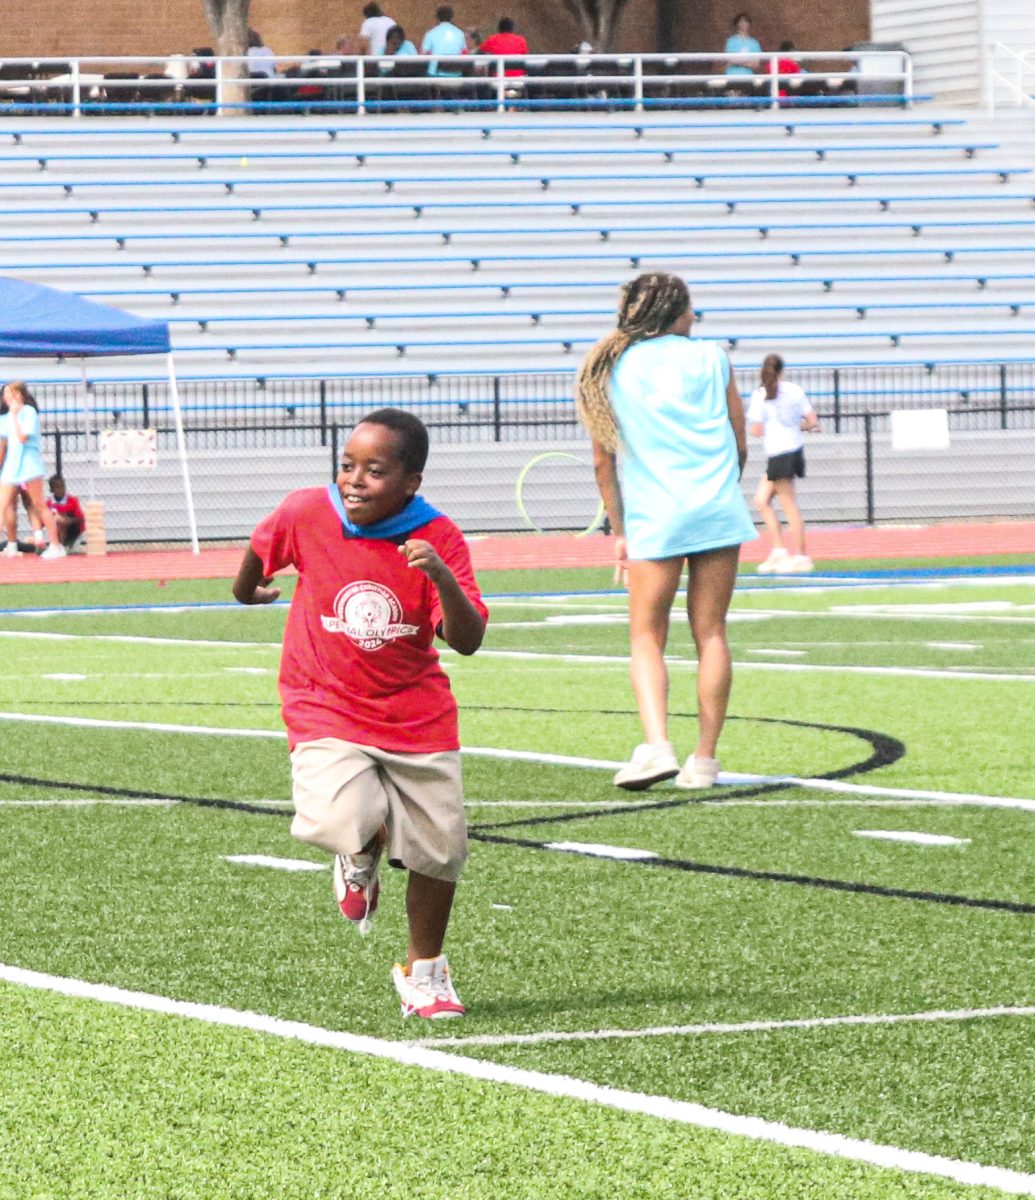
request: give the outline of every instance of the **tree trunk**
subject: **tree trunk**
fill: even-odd
[[[565,6],[574,16],[578,23],[582,39],[589,42],[596,53],[610,53],[614,51],[614,45],[622,13],[628,0],[564,0]]]
[[[203,0],[205,14],[216,44],[215,49],[218,56],[241,57],[247,54],[248,32],[249,0]],[[228,64],[223,67],[223,101],[228,104],[239,104],[250,99],[250,91],[244,84],[235,81],[246,78],[248,74],[246,64]]]

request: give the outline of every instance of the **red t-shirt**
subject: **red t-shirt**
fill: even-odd
[[[279,679],[283,715],[291,745],[323,737],[334,737],[395,752],[422,753],[459,749],[457,704],[432,642],[442,617],[437,589],[422,571],[409,566],[393,540],[347,537],[324,487],[293,491],[255,530],[250,543],[268,575],[294,564],[299,576],[286,624]],[[442,515],[406,536],[429,541],[452,572],[461,588],[486,619],[489,614],[480,597],[464,536],[452,521]]]
[[[527,41],[523,36],[515,33],[502,33],[498,32],[489,36],[481,45],[477,51],[482,54],[495,55],[528,55]],[[505,70],[505,75],[510,77],[525,75],[524,67],[515,67]]]
[[[85,530],[85,516],[78,498],[67,493],[62,501],[58,501],[52,496],[48,496],[46,503],[49,509],[55,513],[79,521]]]

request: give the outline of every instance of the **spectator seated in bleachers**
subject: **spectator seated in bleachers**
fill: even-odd
[[[499,56],[512,55],[524,56],[528,54],[528,47],[526,39],[515,31],[515,22],[510,17],[504,17],[498,22],[497,32],[485,39],[477,49],[478,54]],[[520,77],[525,75],[525,67],[521,61],[505,62],[505,76],[510,77]]]
[[[382,76],[391,75],[399,75],[399,63],[393,60],[400,58],[417,57],[417,51],[413,42],[407,39],[405,29],[401,26],[396,24],[389,29],[386,37],[382,60],[379,65],[379,70]]]
[[[248,29],[248,47],[247,52],[249,73],[252,78],[274,78],[277,73],[275,55],[271,48],[266,45],[260,33],[254,29]]]
[[[201,103],[214,103],[216,94],[215,87],[208,85],[206,81],[214,81],[216,77],[215,52],[210,46],[192,49],[187,82],[186,95],[188,99]]]
[[[459,56],[467,53],[466,37],[463,30],[453,23],[454,11],[450,5],[442,5],[436,11],[437,24],[425,33],[421,47],[421,54],[428,55]],[[440,77],[460,77],[463,73],[455,63],[447,63],[444,67],[436,60],[430,63],[428,70],[429,76]]]

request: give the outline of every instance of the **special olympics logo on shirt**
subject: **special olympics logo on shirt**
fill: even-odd
[[[402,607],[394,594],[382,585],[372,581],[362,580],[348,585],[337,594],[333,604],[335,616],[321,616],[322,627],[328,632],[346,634],[360,649],[372,651],[395,639],[414,635],[419,632],[419,626],[401,623]]]

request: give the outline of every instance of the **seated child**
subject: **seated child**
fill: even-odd
[[[65,480],[59,473],[51,476],[48,482],[51,495],[47,499],[47,506],[54,515],[61,544],[67,548],[72,548],[85,531],[86,525],[85,515],[77,497],[67,492]]]
[[[391,865],[407,870],[408,955],[391,973],[405,1017],[443,1018],[463,1016],[464,1009],[452,984],[443,945],[455,888],[467,854],[456,701],[432,643],[436,634],[461,655],[473,654],[481,644],[488,615],[476,585],[465,540],[456,526],[417,494],[428,452],[428,433],[418,417],[389,407],[367,415],[349,435],[335,484],[292,492],[253,532],[232,590],[241,604],[272,603],[281,591],[269,586],[274,573],[293,565],[299,574],[285,628],[279,687],[291,755],[295,837],[333,853],[335,893],[341,912],[365,934],[379,900],[378,864],[383,848]]]

